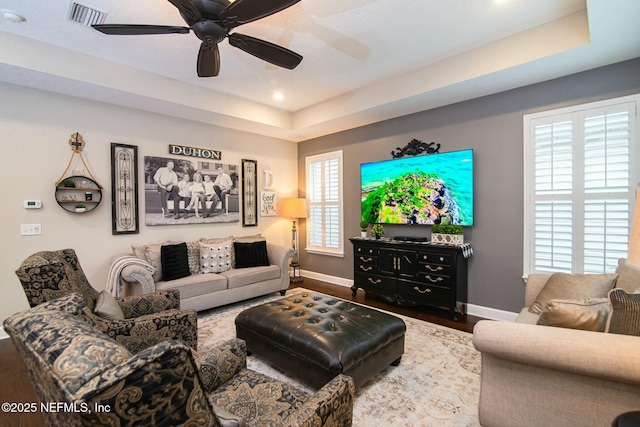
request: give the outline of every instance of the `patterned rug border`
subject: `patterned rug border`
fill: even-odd
[[[384,312],[402,319],[407,326],[405,341],[405,352],[399,366],[387,368],[357,391],[354,406],[353,426],[360,427],[378,425],[401,426],[452,426],[479,426],[478,415],[478,405],[480,381],[480,356],[471,343],[472,334],[454,329],[375,308],[347,300],[352,303]],[[288,291],[284,297],[276,293],[198,313],[199,352],[206,352],[206,348],[235,337],[235,316],[243,310],[257,305],[306,292],[314,294],[324,294],[299,287]],[[308,392],[312,392],[309,388],[252,355],[248,357],[247,362],[249,368],[294,385]],[[393,395],[393,402],[388,397]]]

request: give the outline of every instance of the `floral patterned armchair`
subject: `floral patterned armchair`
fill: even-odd
[[[3,324],[19,352],[31,381],[41,402],[57,402],[64,410],[42,411],[48,426],[94,426],[115,425],[168,426],[186,425],[197,426],[324,426],[347,427],[351,425],[354,394],[353,379],[342,375],[337,376],[314,394],[308,394],[285,383],[246,369],[246,348],[242,340],[231,340],[207,352],[206,358],[199,360],[192,349],[176,341],[163,342],[134,354],[80,318],[86,304],[78,294],[71,294],[10,316]]]
[[[124,316],[123,320],[112,320],[93,313],[99,292],[90,285],[81,267],[73,248],[54,251],[43,251],[35,253],[24,260],[16,271],[31,308],[73,292],[82,296],[87,305],[83,309],[83,318],[96,328],[125,346],[128,350],[134,353],[163,341],[179,340],[193,349],[197,349],[197,315],[195,311],[181,311],[180,306],[179,291],[171,290],[136,296],[115,298]]]

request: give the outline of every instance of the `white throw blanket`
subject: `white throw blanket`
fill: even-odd
[[[134,256],[125,255],[114,260],[109,271],[106,286],[106,290],[115,297],[120,296],[122,283],[121,273],[124,268],[130,265],[137,265],[143,267],[153,274],[155,270],[155,268],[145,261]]]

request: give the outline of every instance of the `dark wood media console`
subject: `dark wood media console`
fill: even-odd
[[[408,305],[413,306],[422,305],[447,309],[452,313],[454,321],[458,321],[458,314],[464,314],[467,301],[467,261],[460,247],[434,244],[423,242],[403,241],[384,239],[351,238],[354,252],[354,283],[351,293],[355,296],[358,288],[377,294],[387,301],[399,305]]]

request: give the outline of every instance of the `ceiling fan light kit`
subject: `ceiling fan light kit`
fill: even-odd
[[[301,0],[236,0],[232,3],[227,0],[169,0],[178,10],[189,27],[154,25],[120,24],[100,24],[91,26],[97,30],[110,35],[182,34],[186,34],[192,31],[202,41],[197,58],[197,72],[199,77],[209,77],[218,76],[220,69],[220,57],[218,44],[228,37],[230,45],[267,62],[286,69],[293,69],[303,60],[302,56],[288,49],[261,39],[238,33],[229,33],[236,27],[268,16],[290,7]]]

